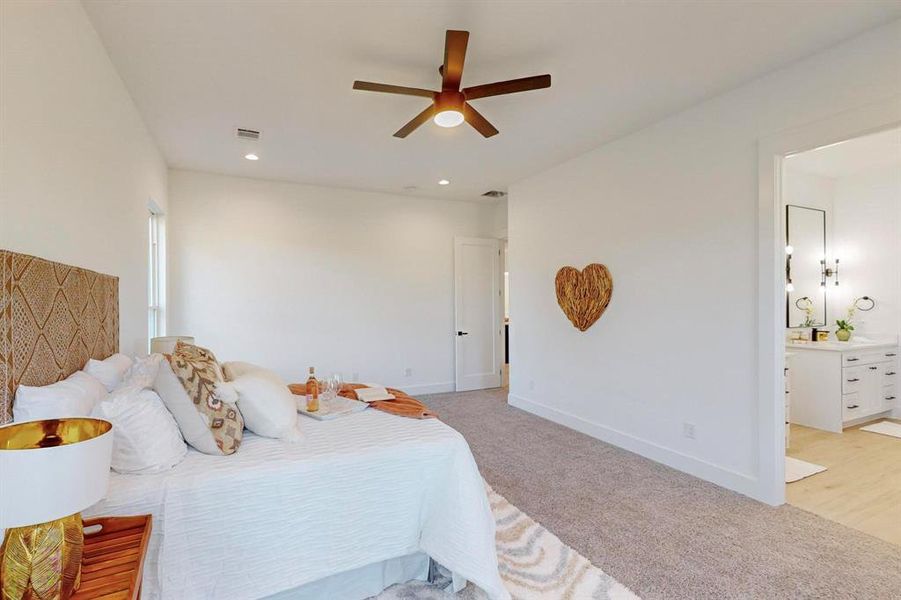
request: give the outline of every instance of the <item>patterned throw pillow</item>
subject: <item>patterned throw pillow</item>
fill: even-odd
[[[216,395],[216,386],[224,381],[221,369],[214,355],[209,350],[179,341],[172,355],[167,357],[169,369],[161,368],[154,387],[175,418],[186,441],[203,453],[228,455],[237,451],[242,441],[244,421],[236,405],[222,400]]]

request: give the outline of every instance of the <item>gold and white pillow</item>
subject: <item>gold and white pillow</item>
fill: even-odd
[[[222,371],[212,352],[198,346],[178,342],[172,354],[166,356],[167,360],[162,361],[154,386],[160,397],[175,419],[186,442],[203,453],[215,455],[230,455],[239,449],[243,436],[244,420],[235,403],[220,399],[215,389],[224,381]]]

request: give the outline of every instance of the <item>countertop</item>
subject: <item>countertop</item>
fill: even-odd
[[[837,352],[863,350],[890,347],[897,347],[897,342],[889,341],[872,341],[868,340],[864,341],[851,340],[847,342],[834,341],[816,342],[786,342],[786,350],[816,350]]]

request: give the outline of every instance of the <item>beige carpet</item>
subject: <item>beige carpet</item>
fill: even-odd
[[[423,399],[450,425],[460,431],[469,442],[484,477],[494,489],[592,563],[643,598],[689,599],[724,598],[748,599],[803,598],[882,599],[901,596],[901,548],[790,506],[773,508],[508,406],[502,390],[431,396]]]

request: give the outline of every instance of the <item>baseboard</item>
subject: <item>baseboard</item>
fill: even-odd
[[[582,418],[510,393],[508,397],[508,404],[579,432],[697,477],[761,501],[766,502],[758,479],[691,456],[611,428],[588,421]]]
[[[455,384],[452,380],[451,382],[411,385],[402,385],[394,386],[413,396],[443,393],[451,392],[455,391]]]

